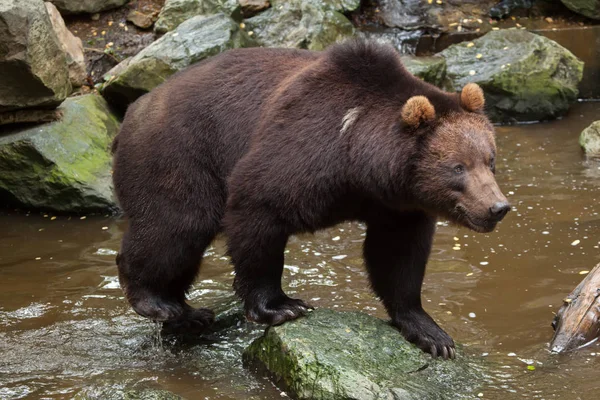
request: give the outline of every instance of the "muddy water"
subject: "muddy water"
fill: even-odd
[[[498,128],[500,183],[515,208],[493,234],[481,235],[440,222],[424,290],[425,306],[457,341],[465,344],[465,352],[488,360],[492,373],[481,391],[486,399],[597,399],[600,349],[596,344],[570,355],[551,356],[546,347],[553,333],[549,324],[562,299],[582,278],[581,271],[588,270],[600,261],[600,205],[600,163],[586,162],[577,144],[578,133],[593,120],[600,118],[600,103],[578,104],[565,120],[544,124]],[[129,388],[162,388],[191,399],[281,398],[279,391],[263,379],[257,379],[242,368],[239,355],[246,344],[261,333],[261,327],[231,319],[221,323],[230,329],[199,339],[160,338],[154,325],[136,316],[127,306],[117,283],[114,258],[125,223],[103,216],[72,217],[4,212],[0,216],[0,399],[69,399],[83,389],[100,399]],[[366,229],[359,224],[344,224],[316,235],[291,239],[286,256],[285,285],[289,293],[300,296],[318,306],[346,310],[360,310],[385,318],[383,309],[369,291],[361,259],[361,245]],[[204,268],[190,296],[192,303],[222,309],[231,307],[231,271],[220,239],[207,252]]]

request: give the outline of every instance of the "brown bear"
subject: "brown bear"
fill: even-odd
[[[390,46],[358,41],[335,45],[322,52],[286,49],[238,49],[225,52],[180,72],[130,106],[114,145],[114,180],[117,196],[130,224],[117,259],[120,279],[128,300],[136,312],[175,330],[200,330],[212,322],[213,313],[206,309],[194,309],[185,303],[185,295],[197,274],[202,255],[217,233],[224,231],[235,270],[235,291],[243,301],[248,320],[274,325],[300,317],[311,307],[301,300],[288,297],[281,288],[285,246],[290,235],[322,229],[346,221],[362,221],[368,226],[363,254],[373,290],[381,298],[393,323],[409,341],[435,356],[454,357],[454,342],[421,307],[421,287],[438,216],[481,232],[490,232],[510,208],[494,179],[496,150],[493,127],[483,113],[484,99],[480,87],[469,83],[460,94],[449,94],[411,75],[403,66],[397,52]]]

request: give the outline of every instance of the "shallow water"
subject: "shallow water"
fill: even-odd
[[[464,344],[466,353],[487,359],[493,371],[489,380],[480,391],[485,399],[597,399],[600,347],[596,344],[569,355],[550,356],[547,345],[552,336],[550,323],[563,298],[584,278],[578,272],[591,269],[600,259],[600,224],[598,200],[600,196],[600,163],[586,161],[577,143],[579,132],[600,115],[600,102],[575,105],[567,119],[550,123],[498,128],[498,178],[514,209],[492,234],[478,234],[440,222],[423,292],[426,307],[455,340]],[[10,212],[0,213],[0,399],[69,399],[84,388],[101,399],[120,389],[147,387],[163,388],[190,399],[282,398],[280,392],[266,380],[255,378],[243,369],[240,359],[241,350],[264,328],[232,319],[222,322],[231,328],[198,341],[158,337],[156,326],[135,315],[128,307],[117,284],[114,259],[125,224],[109,217],[91,216],[84,218]],[[365,228],[359,224],[344,224],[313,236],[293,237],[288,247],[284,284],[288,291],[319,306],[345,310],[359,310],[385,318],[383,308],[369,291],[360,253]],[[224,255],[223,240],[219,240],[207,251],[204,266],[191,294],[192,303],[224,310],[232,305],[231,269]]]

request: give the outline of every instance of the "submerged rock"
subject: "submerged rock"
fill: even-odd
[[[71,93],[71,87],[65,54],[62,50],[43,1],[39,0],[2,0],[0,4],[0,112],[27,107],[56,107]]]
[[[92,387],[84,389],[74,396],[73,400],[183,400],[183,398],[171,392],[159,389],[151,389],[147,388],[143,389],[126,389],[116,388],[110,384],[105,387]]]
[[[52,3],[59,9],[61,13],[67,14],[88,13],[95,13],[119,7],[127,3],[130,0],[48,0]]]
[[[251,32],[259,44],[266,47],[306,48],[312,50],[322,50],[331,44],[353,35],[354,31],[353,25],[341,12],[358,6],[358,2],[339,0],[322,1],[316,0],[272,0],[272,7],[254,17],[245,20],[246,31]]]
[[[593,19],[600,19],[600,0],[561,0],[564,5],[573,11],[577,13]]]
[[[110,145],[119,128],[119,123],[110,111],[108,105],[102,97],[92,94],[66,99],[59,109],[63,112],[62,120],[46,124],[16,128],[0,137],[0,201],[32,208],[46,209],[61,212],[86,212],[116,209],[112,188]]]
[[[583,63],[569,51],[552,40],[523,30],[510,29],[504,30],[492,31],[470,43],[462,43],[451,46],[438,54],[446,58],[448,66],[447,74],[453,90],[459,90],[471,81],[479,84],[485,92],[486,102],[486,111],[494,122],[536,121],[555,118],[565,113],[571,104],[577,99],[578,91],[577,87],[582,78],[583,70]]]
[[[293,398],[304,399],[449,399],[473,398],[480,377],[478,367],[460,355],[455,361],[436,361],[402,338],[401,334],[386,322],[365,314],[353,312],[336,312],[324,309],[319,309],[300,319],[277,326],[268,328],[264,336],[254,341],[243,354],[246,365],[272,377],[279,387],[290,392]]]
[[[584,150],[587,155],[593,157],[600,157],[600,120],[594,122],[589,126],[581,132],[579,140],[580,145]]]
[[[85,81],[87,76],[86,67],[83,50],[83,45],[81,39],[73,35],[67,28],[62,17],[55,6],[51,3],[47,2],[45,4],[55,32],[60,43],[61,48],[65,54],[67,62],[69,77],[72,87],[81,87]]]
[[[402,62],[409,72],[425,81],[441,88],[445,87],[447,85],[446,78],[446,74],[447,68],[446,61],[443,57],[435,56],[428,57],[406,56],[401,56]]]
[[[206,16],[222,13],[226,15],[231,16],[239,10],[240,6],[237,0],[167,0],[159,15],[154,28],[155,32],[160,33],[164,33],[173,30],[186,20],[199,15]]]
[[[110,102],[123,109],[129,104],[163,82],[174,73],[190,65],[229,49],[253,46],[254,42],[243,32],[239,30],[238,24],[229,17],[221,13],[208,17],[198,16],[186,21],[175,30],[166,34],[132,58],[124,61],[106,74],[105,78],[106,82],[102,90],[103,96]]]

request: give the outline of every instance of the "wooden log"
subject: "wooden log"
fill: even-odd
[[[596,341],[600,335],[600,263],[594,267],[594,268],[572,292],[564,299],[564,304],[559,310],[552,324],[555,333],[550,345],[550,348],[553,353],[559,353],[583,347]]]

